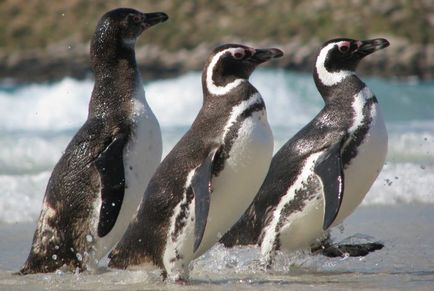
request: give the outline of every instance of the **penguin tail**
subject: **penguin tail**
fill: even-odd
[[[108,264],[109,269],[110,268],[119,269],[127,269],[129,266],[140,265],[146,261],[142,257],[134,256],[131,255],[124,252],[123,253],[116,250],[113,250],[108,256],[110,260]]]
[[[19,271],[15,272],[14,275],[26,275],[40,273],[49,273],[54,272],[59,269],[67,271],[75,272],[79,271],[80,272],[86,270],[86,265],[82,261],[67,255],[63,255],[39,254],[32,252],[29,255],[29,256],[24,264]]]
[[[108,267],[118,269],[126,269],[128,266],[129,265],[127,257],[125,253],[120,250],[116,248],[109,253],[108,257],[110,260],[108,264]]]
[[[48,273],[53,272],[59,268],[59,266],[48,263],[44,258],[32,256],[29,256],[29,257],[20,270],[12,274],[17,275],[26,275],[40,273]]]
[[[116,269],[126,269],[130,266],[135,266],[147,264],[151,264],[155,265],[160,266],[151,255],[147,254],[146,255],[146,251],[139,252],[135,249],[127,248],[118,246],[110,252],[108,256],[109,260],[108,267]]]
[[[13,275],[25,275],[37,273],[34,268],[30,267],[28,263],[27,265],[27,262],[26,262],[19,271],[13,273]]]
[[[39,273],[45,273],[50,272],[48,267],[45,263],[44,265],[44,260],[41,256],[37,256],[33,251],[31,251],[26,261],[23,265],[20,270],[12,274],[17,275],[25,275]]]
[[[252,210],[249,211],[244,214],[230,230],[221,238],[219,242],[223,244],[227,248],[231,248],[237,245],[253,245],[257,244],[260,235],[261,229],[261,225],[257,223],[256,218],[255,220],[256,215],[252,215]]]

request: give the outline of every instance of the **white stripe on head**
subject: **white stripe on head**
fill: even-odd
[[[214,55],[209,64],[206,73],[206,85],[208,90],[211,94],[218,95],[223,95],[229,93],[233,89],[240,85],[246,79],[236,79],[229,83],[224,86],[218,86],[214,83],[213,76],[213,72],[214,68],[222,56],[228,52],[234,55],[234,53],[238,52],[242,49],[244,54],[244,48],[228,48],[219,52],[215,55]]]
[[[347,77],[354,75],[354,71],[343,70],[336,72],[330,72],[326,69],[324,65],[328,54],[330,50],[334,48],[335,45],[340,45],[341,42],[333,42],[322,48],[317,58],[316,63],[316,68],[318,76],[322,83],[326,86],[332,86],[337,84]]]

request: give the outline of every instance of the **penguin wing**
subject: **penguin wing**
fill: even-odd
[[[97,233],[98,231],[98,236],[103,237],[109,233],[113,227],[119,214],[124,195],[125,187],[125,183],[123,159],[123,151],[124,147],[127,142],[127,135],[125,134],[119,133],[114,136],[109,144],[101,153],[95,161],[101,180],[101,201],[102,199]]]
[[[192,178],[191,185],[194,194],[195,200],[195,233],[194,252],[196,251],[200,244],[202,240],[206,226],[209,209],[210,201],[210,188],[213,164],[219,147],[217,146],[211,149],[208,155],[205,159],[196,169],[194,174]]]
[[[314,167],[314,171],[322,181],[323,188],[325,199],[325,210],[323,228],[325,230],[332,224],[336,217],[340,208],[342,202],[344,189],[344,180],[343,167],[341,155],[341,144],[340,142],[333,145],[319,158]]]

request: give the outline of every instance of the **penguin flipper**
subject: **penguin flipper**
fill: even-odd
[[[191,182],[191,186],[194,194],[195,200],[195,233],[194,252],[196,251],[200,244],[202,240],[207,222],[208,215],[210,202],[210,195],[211,189],[210,189],[213,164],[215,157],[219,147],[213,147],[206,158],[202,163],[195,171],[194,175]]]
[[[123,159],[123,150],[127,140],[127,136],[124,134],[117,134],[99,156],[95,161],[101,180],[101,201],[102,199],[97,232],[99,237],[103,237],[109,233],[113,227],[118,217],[123,200],[125,189],[125,183]]]
[[[314,172],[321,178],[324,191],[325,201],[325,210],[323,226],[323,230],[327,230],[334,221],[340,208],[342,202],[344,189],[344,180],[343,167],[341,155],[341,143],[336,143],[330,147],[320,159],[316,163],[314,170]]]

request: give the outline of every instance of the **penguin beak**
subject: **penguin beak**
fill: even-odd
[[[253,53],[247,60],[255,63],[260,64],[274,58],[278,58],[283,56],[283,52],[280,50],[276,48],[270,48],[266,49],[255,49]]]
[[[380,50],[389,46],[390,44],[387,40],[382,38],[377,38],[379,39],[375,39],[360,41],[357,42],[357,47],[353,54],[355,54],[362,58],[378,50]]]
[[[162,12],[154,12],[152,13],[143,13],[144,18],[143,20],[143,24],[144,28],[148,28],[152,26],[165,21],[168,19],[168,15],[166,13]]]

